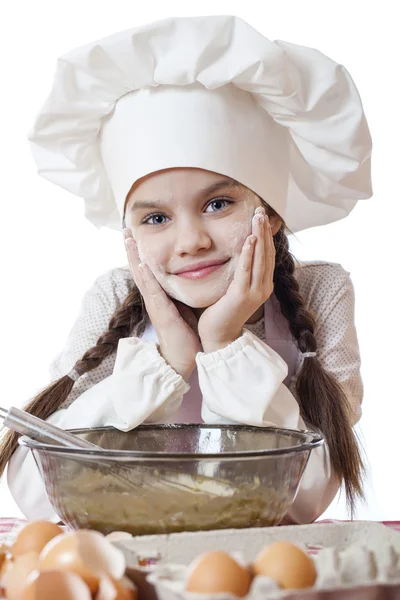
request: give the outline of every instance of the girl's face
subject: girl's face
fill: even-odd
[[[223,296],[232,280],[245,239],[251,232],[251,221],[255,208],[262,204],[257,195],[230,178],[215,173],[193,168],[178,168],[158,172],[143,179],[135,185],[128,196],[125,214],[126,227],[130,229],[137,244],[140,260],[148,264],[160,284],[169,296],[193,308],[205,308],[213,304]]]

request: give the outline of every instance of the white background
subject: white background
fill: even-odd
[[[61,348],[78,311],[82,295],[100,273],[126,262],[122,237],[116,232],[95,229],[83,216],[83,201],[41,178],[36,174],[26,137],[34,118],[50,90],[56,57],[74,48],[115,32],[164,17],[216,14],[235,14],[245,19],[270,39],[280,39],[316,48],[347,67],[361,94],[374,141],[373,166],[374,198],[359,204],[346,221],[305,232],[292,242],[293,251],[300,259],[325,259],[339,263],[351,272],[356,292],[356,319],[362,355],[362,371],[365,387],[364,413],[360,426],[371,469],[367,491],[368,505],[359,507],[357,518],[400,520],[398,451],[400,411],[398,376],[400,370],[398,346],[399,332],[398,260],[399,256],[399,93],[400,55],[395,2],[296,0],[228,2],[221,0],[184,2],[177,0],[136,2],[124,0],[70,0],[64,4],[53,0],[36,0],[32,2],[7,2],[0,16],[1,222],[1,324],[2,406],[21,405],[48,383],[48,365]],[[17,516],[19,512],[10,498],[3,482],[0,491],[0,516]],[[330,506],[326,516],[346,518],[343,500]]]

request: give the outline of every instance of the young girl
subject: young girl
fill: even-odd
[[[81,311],[63,351],[51,366],[52,383],[29,403],[27,410],[64,428],[110,425],[126,432],[142,423],[201,422],[320,429],[327,443],[312,453],[297,496],[285,522],[310,523],[324,512],[343,481],[351,510],[362,491],[363,464],[352,427],[359,420],[362,395],[359,352],[354,322],[354,291],[349,275],[340,265],[323,262],[299,263],[290,255],[287,234],[344,218],[359,200],[370,197],[370,136],[357,90],[346,70],[315,50],[283,42],[272,42],[234,16],[172,19],[116,34],[70,53],[59,61],[51,94],[37,118],[30,138],[39,173],[85,199],[85,215],[96,225],[123,229],[129,267],[116,268],[100,276],[84,297]],[[2,441],[0,471],[8,464],[8,485],[18,505],[27,518],[55,518],[31,454],[17,444],[17,434],[7,433]]]

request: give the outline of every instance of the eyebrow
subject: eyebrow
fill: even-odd
[[[207,187],[200,190],[196,193],[196,198],[203,196],[207,196],[218,191],[223,188],[233,188],[238,186],[237,182],[232,179],[228,178],[224,178]],[[128,208],[128,212],[136,212],[140,210],[147,209],[158,209],[163,206],[164,202],[160,199],[151,199],[147,200],[139,200],[135,202]]]

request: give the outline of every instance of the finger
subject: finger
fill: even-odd
[[[275,256],[276,254],[273,236],[270,222],[267,216],[267,220],[265,228],[265,236],[264,240],[265,248],[265,269],[264,273],[263,282],[264,289],[267,287],[273,289],[273,278],[275,266]]]
[[[252,220],[252,233],[256,236],[257,240],[255,247],[253,259],[253,264],[251,280],[251,287],[254,289],[261,289],[263,284],[265,269],[265,212],[257,211]]]
[[[125,236],[125,246],[129,265],[131,274],[139,290],[143,295],[145,291],[144,288],[143,276],[139,269],[140,259],[136,243],[129,230],[124,230],[124,237],[125,235],[125,231],[128,231],[130,235]]]
[[[253,235],[248,236],[244,243],[235,274],[233,282],[240,292],[245,292],[249,290],[251,282],[252,268],[254,249],[256,242],[256,236],[252,234]]]
[[[161,295],[160,288],[164,293],[147,264],[141,262],[138,251],[136,242],[129,230],[125,229],[124,232],[125,243],[127,251],[128,259],[132,275],[137,286],[145,302],[148,311],[152,309],[152,305],[156,302],[160,302]]]
[[[150,268],[146,263],[140,263],[139,270],[141,272],[145,286],[145,293],[144,297],[148,310],[151,310],[153,318],[157,320],[157,322],[167,322],[176,317],[179,313],[176,307],[166,293],[155,277]],[[151,309],[148,307],[151,303]]]
[[[133,238],[133,236],[131,230],[129,228],[125,227],[123,230],[123,235],[125,240],[129,238]]]
[[[136,241],[133,237],[132,233],[129,229],[125,228],[123,231],[124,241],[126,250],[129,258],[129,254],[132,252],[135,252],[135,254],[139,260],[140,263],[140,261],[137,248]]]
[[[158,282],[148,265],[141,262],[136,243],[129,229],[124,229],[124,236],[130,269],[133,278],[143,299],[151,321],[153,325],[166,323],[179,317],[179,313],[176,307],[166,294],[164,290]]]
[[[125,246],[128,260],[132,276],[134,277],[133,271],[137,272],[138,266],[140,262],[140,258],[138,252],[136,241],[134,239],[131,234],[125,237]]]

